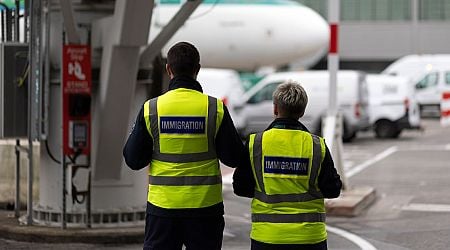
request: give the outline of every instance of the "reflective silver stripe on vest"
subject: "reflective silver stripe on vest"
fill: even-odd
[[[263,180],[262,159],[262,142],[263,132],[255,134],[255,137],[253,147],[253,157],[254,165],[257,181],[261,190],[261,192],[255,190],[254,197],[259,200],[263,202],[271,204],[285,202],[304,202],[324,198],[320,191],[315,188],[315,181],[317,178],[320,167],[321,161],[321,146],[319,137],[311,134],[313,141],[313,155],[311,171],[308,189],[306,193],[296,194],[276,194],[270,195],[266,193]]]
[[[299,214],[252,214],[252,222],[259,222],[280,223],[293,223],[316,222],[325,222],[326,215],[323,213],[303,213]]]
[[[320,193],[310,192],[308,192],[300,194],[277,194],[269,195],[265,193],[257,191],[255,191],[254,198],[255,198],[266,203],[272,204],[276,203],[287,202],[305,202],[318,199],[323,198]]]
[[[149,184],[154,185],[177,186],[185,186],[206,185],[210,185],[221,184],[222,182],[221,176],[150,176],[149,174]]]
[[[257,182],[261,190],[261,192],[265,193],[264,181],[263,181],[262,160],[262,140],[263,132],[259,132],[261,133],[256,133],[253,146],[253,160],[255,168],[256,178],[257,176]]]
[[[178,154],[162,153],[160,152],[159,125],[158,121],[157,102],[158,98],[154,98],[150,100],[150,124],[153,138],[154,148],[152,156],[152,159],[173,163],[184,163],[201,161],[208,160],[212,160],[217,158],[215,148],[215,134],[216,130],[217,108],[217,102],[216,98],[208,96],[208,121],[207,128],[208,148],[208,152],[192,153]]]
[[[315,181],[317,180],[321,163],[322,155],[320,139],[317,135],[311,134],[313,142],[313,150],[312,169],[309,181],[309,192],[320,193],[315,187]]]

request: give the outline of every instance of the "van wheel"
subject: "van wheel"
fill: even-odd
[[[375,127],[374,129],[377,137],[380,138],[395,138],[399,136],[401,132],[401,130],[397,127],[396,123],[392,122],[388,120],[381,120],[377,122],[376,121]]]
[[[356,136],[356,132],[351,133],[347,132],[344,130],[342,138],[343,142],[351,142]]]
[[[402,131],[400,128],[392,137],[393,138],[398,138],[400,135]]]
[[[348,126],[348,125],[344,119],[343,124],[343,132],[342,138],[343,142],[351,142],[356,136],[356,131],[351,131]]]

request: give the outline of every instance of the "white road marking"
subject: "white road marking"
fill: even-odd
[[[355,244],[364,250],[376,250],[376,248],[370,243],[364,239],[360,237],[359,236],[344,230],[338,228],[332,227],[327,225],[327,230],[328,232],[336,234],[342,237],[347,239]]]
[[[352,166],[353,168],[354,162],[352,161],[345,161],[344,159],[344,169],[346,170],[351,168]]]
[[[326,228],[327,232],[333,233],[347,239],[348,240],[352,242],[358,246],[363,250],[377,250],[374,246],[364,239],[354,234],[338,228],[327,225]],[[247,218],[241,216],[225,215],[224,216],[224,217],[232,220],[241,222],[246,223],[251,223],[251,220]]]
[[[412,203],[407,205],[406,205],[401,208],[402,210],[409,211],[429,212],[450,212],[450,205],[448,204],[426,204],[416,203]]]
[[[347,177],[351,177],[356,174],[360,172],[368,167],[373,164],[381,160],[398,151],[398,150],[397,146],[393,146],[380,153],[374,157],[358,165],[351,169],[347,172]]]
[[[241,216],[237,216],[226,214],[223,216],[227,219],[229,219],[237,222],[246,223],[251,223],[251,222],[250,218],[248,218]]]
[[[450,151],[450,144],[446,144],[448,145],[426,145],[405,147],[399,148],[399,151]]]
[[[231,185],[232,183],[233,172],[226,174],[222,176],[222,183],[225,184]]]
[[[232,238],[236,237],[236,235],[232,233],[227,230],[224,230],[223,235],[228,237],[232,237]]]

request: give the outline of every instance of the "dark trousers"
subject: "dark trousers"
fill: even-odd
[[[327,242],[326,240],[315,244],[270,244],[257,241],[252,239],[251,242],[251,250],[327,250]]]
[[[223,233],[225,224],[223,216],[195,217],[163,217],[147,214],[145,230],[144,250],[181,250],[183,245],[185,245],[187,250],[220,250],[222,245]]]

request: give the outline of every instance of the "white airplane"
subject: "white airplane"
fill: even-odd
[[[228,68],[245,71],[253,71],[265,66],[274,67],[294,62],[303,66],[313,65],[327,51],[329,38],[329,30],[327,22],[317,13],[309,8],[291,0],[204,0],[192,15],[167,44],[162,53],[166,54],[169,47],[178,41],[190,41],[198,48],[201,54],[202,67],[215,68]],[[185,0],[157,0],[152,19],[152,25],[149,39],[152,40],[169,21]],[[15,7],[13,0],[0,0],[11,8]],[[21,32],[21,41],[23,38],[23,32]]]
[[[201,54],[201,61],[202,67],[219,68],[229,68],[239,70],[255,70],[264,66],[274,66],[285,65],[294,61],[300,61],[310,65],[317,60],[327,51],[329,38],[329,30],[327,22],[317,13],[311,9],[296,2],[288,0],[205,0],[178,31],[163,50],[163,54],[166,54],[169,47],[178,41],[190,41],[198,48]],[[152,28],[149,33],[151,41],[169,21],[181,6],[180,0],[162,0],[154,9],[152,20]]]

